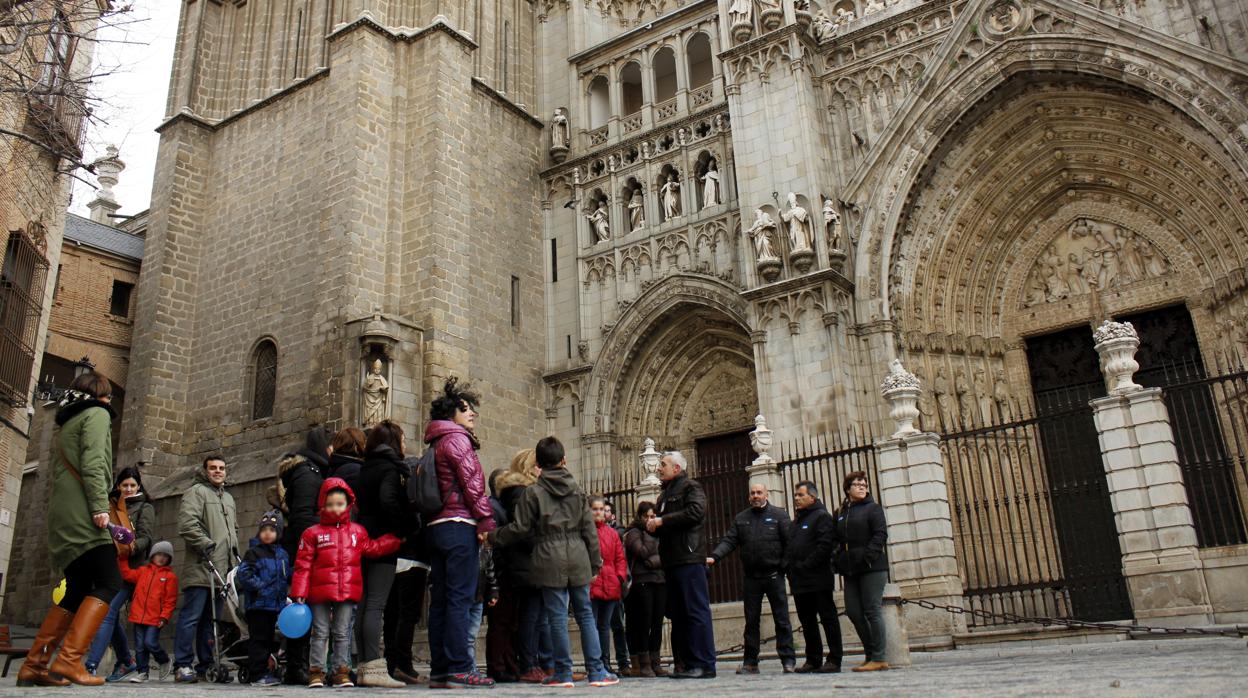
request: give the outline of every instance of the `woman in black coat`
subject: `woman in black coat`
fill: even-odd
[[[842,483],[846,497],[836,516],[836,539],[838,543],[836,567],[844,579],[845,612],[852,622],[864,647],[865,662],[853,671],[884,671],[890,667],[885,660],[885,634],[881,610],[884,587],[888,579],[888,564],[886,552],[887,526],[883,509],[870,496],[866,472],[858,471],[848,474]]]
[[[663,619],[666,606],[666,588],[659,548],[659,539],[646,531],[646,523],[655,517],[655,505],[644,500],[638,505],[634,522],[624,533],[623,542],[633,583],[625,600],[628,637],[627,645],[638,653],[638,664],[641,677],[652,677],[668,674],[660,665]]]
[[[364,458],[366,438],[365,434],[361,429],[354,427],[348,427],[339,431],[333,440],[328,468],[325,473],[325,478],[336,477],[343,479],[353,491],[359,490],[359,476],[364,464]]]
[[[403,539],[415,530],[415,520],[407,501],[405,479],[410,469],[405,460],[405,438],[402,428],[392,421],[384,420],[369,431],[365,447],[365,460],[360,472],[356,491],[357,520],[366,530],[373,541],[387,532]],[[399,688],[405,685],[390,676],[381,649],[384,610],[396,575],[397,555],[363,560],[364,596],[357,608],[359,651],[359,684],[366,686]]]

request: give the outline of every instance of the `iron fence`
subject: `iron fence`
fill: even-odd
[[[878,455],[874,444],[876,437],[868,423],[841,433],[824,434],[792,440],[781,445],[778,467],[783,479],[787,496],[785,505],[790,515],[794,514],[791,495],[798,482],[813,482],[819,493],[819,498],[831,512],[839,506],[843,497],[842,486],[844,478],[851,472],[861,471],[866,473],[871,493],[877,503],[884,504],[878,485]]]
[[[24,406],[30,397],[28,393],[35,354],[35,348],[49,263],[34,241],[24,231],[10,231],[0,272],[0,400],[15,406]]]
[[[693,475],[702,486],[706,497],[706,510],[703,534],[706,538],[708,553],[726,533],[737,513],[748,506],[748,488],[749,478],[746,468],[750,462],[750,452],[737,449],[726,449],[713,452],[700,452],[696,462],[692,465]],[[743,580],[739,565],[727,564],[711,566],[708,572],[711,603],[735,602],[744,599]]]

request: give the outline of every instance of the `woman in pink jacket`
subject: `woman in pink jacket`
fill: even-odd
[[[588,499],[596,526],[601,556],[603,563],[601,569],[590,585],[590,593],[596,626],[599,633],[603,667],[609,667],[611,632],[612,619],[618,606],[622,602],[625,583],[628,577],[628,569],[622,540],[618,532],[608,524],[606,511],[607,507],[605,497],[595,495]]]

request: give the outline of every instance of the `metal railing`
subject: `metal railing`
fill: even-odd
[[[814,482],[819,493],[819,498],[830,511],[836,510],[843,498],[842,484],[849,472],[866,471],[872,495],[876,502],[882,504],[879,488],[879,475],[877,451],[874,445],[876,438],[868,423],[842,433],[826,434],[798,439],[781,444],[778,468],[784,480],[786,494],[791,494],[798,481]],[[794,512],[791,498],[786,496],[785,505],[791,516]]]
[[[39,324],[49,263],[32,239],[24,231],[11,231],[8,236],[0,279],[0,399],[14,406],[23,406],[27,403]]]

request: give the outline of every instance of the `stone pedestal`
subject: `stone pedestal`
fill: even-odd
[[[944,464],[940,452],[938,434],[919,433],[876,443],[879,459],[879,499],[884,508],[888,524],[888,552],[891,579],[902,597],[911,600],[925,599],[935,603],[963,605],[963,585],[957,566]],[[952,642],[953,635],[966,632],[965,618],[942,611],[931,611],[911,605],[906,607],[906,624],[910,635],[928,642]]]
[[[1092,401],[1106,475],[1123,559],[1123,567],[1135,617],[1141,623],[1169,625],[1207,624],[1213,621],[1212,609],[1172,431],[1160,388],[1129,391]]]
[[[915,606],[907,606],[903,613],[900,601],[903,596],[897,584],[890,583],[885,586],[883,597],[882,616],[885,632],[885,661],[892,667],[907,666],[911,664],[909,648],[909,639],[905,617]]]

